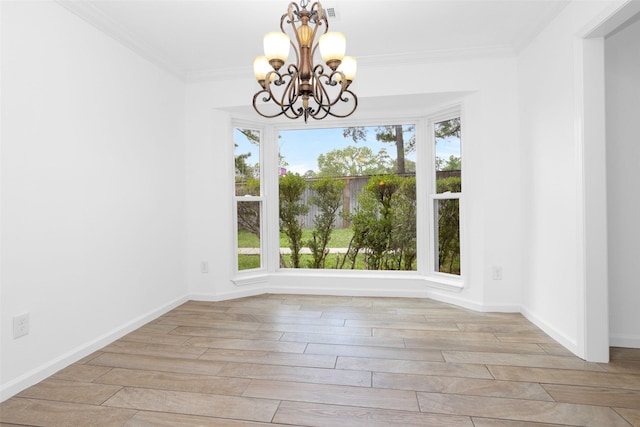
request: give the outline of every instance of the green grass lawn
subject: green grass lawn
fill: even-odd
[[[250,255],[238,254],[238,270],[240,271],[260,268],[260,255]]]
[[[339,269],[345,255],[343,254],[328,254],[325,263],[325,269]],[[311,268],[309,267],[313,262],[313,257],[310,255],[300,255],[300,264],[301,268]],[[365,270],[364,255],[360,254],[356,258],[356,263],[354,269],[359,270]],[[283,259],[285,264],[284,268],[292,268],[291,255],[283,255]],[[342,268],[346,270],[351,269],[352,264],[351,260],[347,260]]]
[[[338,229],[333,230],[328,247],[333,248],[347,248],[353,234],[350,228]],[[238,248],[260,248],[260,243],[259,238],[253,234],[247,231],[242,230],[238,232]],[[256,255],[238,255],[238,267],[239,271],[260,268],[260,256]],[[328,255],[328,257],[325,268],[332,269],[338,268],[335,263],[342,260],[336,260],[336,255]],[[289,247],[289,238],[281,232],[280,237],[280,247],[286,248]],[[312,239],[312,229],[303,229],[303,241]],[[302,265],[306,266],[311,262],[312,258],[310,255],[302,255]],[[284,256],[285,263],[290,264],[290,256]],[[359,261],[356,268],[363,268],[361,260]],[[350,268],[351,264],[347,263],[346,268]]]
[[[328,246],[330,248],[347,248],[351,239],[353,234],[350,228],[333,230]],[[257,248],[261,246],[258,237],[251,233],[246,231],[240,231],[238,234],[238,247],[243,248]],[[238,266],[240,271],[245,270],[260,268],[260,255],[238,255]],[[325,269],[339,269],[345,254],[328,254],[325,264]],[[300,266],[303,268],[308,268],[312,261],[312,255],[301,255],[301,261]],[[354,268],[357,270],[361,270],[365,269],[364,260],[364,256],[360,253],[356,258],[356,264]],[[289,248],[289,240],[282,232],[280,235],[280,248]],[[312,229],[303,229],[303,242],[312,238]],[[291,267],[291,255],[283,255],[283,260],[287,269]],[[347,260],[343,267],[345,269],[352,269],[351,261]]]
[[[331,248],[347,248],[353,234],[351,228],[345,228],[341,229],[337,229],[333,230],[328,246]],[[258,237],[247,231],[242,230],[238,232],[238,247],[243,248],[255,248],[260,247],[260,243]],[[280,247],[289,247],[289,240],[287,236],[282,233],[280,235]],[[303,229],[303,241],[311,240],[312,235],[312,229]]]

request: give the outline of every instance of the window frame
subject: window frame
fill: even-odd
[[[430,287],[458,291],[464,288],[466,266],[465,206],[463,193],[435,193],[436,178],[435,169],[435,142],[434,127],[435,123],[457,117],[461,119],[461,156],[463,156],[464,121],[461,104],[456,104],[450,107],[435,109],[418,116],[407,116],[356,120],[346,119],[339,122],[301,124],[279,121],[268,124],[244,120],[231,120],[232,129],[239,128],[258,130],[261,136],[260,155],[260,169],[261,195],[252,197],[261,202],[261,269],[238,270],[238,264],[236,259],[233,282],[237,285],[267,283],[269,275],[283,275],[363,278],[370,277],[405,279],[423,279]],[[417,269],[413,271],[333,270],[329,269],[279,268],[279,195],[278,180],[279,152],[278,135],[281,130],[314,129],[360,126],[378,126],[382,124],[386,125],[405,124],[415,124],[416,148],[416,182],[418,195],[417,204]],[[461,274],[457,275],[435,271],[435,259],[434,200],[448,198],[459,200],[460,220],[460,254]],[[237,198],[234,187],[234,247],[237,252]],[[464,185],[465,167],[460,174]]]
[[[465,230],[464,187],[465,166],[461,170],[462,191],[455,193],[437,193],[437,184],[435,164],[436,158],[436,151],[435,124],[455,118],[460,118],[461,125],[460,134],[460,157],[464,160],[464,120],[460,105],[456,106],[427,117],[427,126],[429,154],[428,164],[432,168],[428,173],[428,185],[429,193],[427,199],[427,207],[429,231],[429,241],[430,253],[428,259],[427,274],[442,281],[458,283],[462,285],[464,281],[466,250],[464,231]],[[436,269],[437,244],[436,240],[437,236],[435,231],[436,223],[435,200],[455,200],[456,198],[459,202],[460,275],[442,272]]]
[[[235,143],[234,135],[236,129],[246,129],[258,131],[260,135],[259,148],[259,158],[260,170],[259,174],[260,188],[258,196],[250,195],[238,196],[236,193],[235,166],[233,168],[234,177],[233,182],[232,196],[233,222],[234,226],[233,239],[233,246],[235,255],[234,270],[234,276],[240,276],[261,274],[265,272],[269,264],[268,260],[269,256],[268,251],[264,249],[267,236],[265,229],[268,225],[265,216],[265,209],[266,201],[265,192],[264,154],[265,130],[264,126],[251,122],[237,121],[232,121],[232,143]],[[260,224],[259,223],[260,233],[260,267],[251,269],[240,270],[238,260],[238,203],[243,203],[245,202],[258,202],[259,206]],[[232,162],[235,165],[235,145],[232,154]]]

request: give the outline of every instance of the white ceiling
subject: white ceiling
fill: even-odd
[[[336,8],[337,18],[329,21],[330,29],[346,33],[348,54],[355,56],[360,63],[384,63],[390,60],[406,62],[446,57],[515,54],[530,42],[542,29],[569,1],[559,0],[367,0],[322,0],[323,8]],[[140,54],[186,80],[213,79],[245,73],[252,75],[251,69],[254,56],[262,54],[262,37],[266,32],[279,30],[280,16],[287,10],[288,0],[58,0],[61,4]]]

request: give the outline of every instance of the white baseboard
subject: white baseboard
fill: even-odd
[[[460,307],[478,312],[520,313],[521,311],[521,306],[512,304],[498,305],[485,305],[463,298],[459,294],[451,293],[445,293],[435,290],[430,290],[428,293],[428,297],[437,301],[455,305]]]
[[[577,356],[584,359],[584,355],[578,348],[577,342],[571,339],[561,332],[547,323],[534,313],[525,307],[521,307],[520,311],[522,315],[548,335],[559,343]]]
[[[323,289],[304,287],[289,287],[267,286],[258,288],[233,290],[229,292],[214,294],[191,294],[191,299],[199,301],[222,301],[266,294],[301,295],[324,295],[347,296],[378,297],[395,297],[418,298],[427,298],[430,296],[425,292],[414,292],[410,291],[406,292],[398,291],[383,291],[341,288],[337,289],[327,288]]]
[[[128,322],[89,342],[83,344],[57,358],[50,361],[0,386],[0,402],[4,401],[18,393],[54,374],[60,370],[70,365],[113,342],[164,314],[187,301],[189,297],[187,294],[156,309],[142,315]]]
[[[610,337],[610,346],[614,347],[635,348],[640,349],[640,335],[618,334],[612,334]]]
[[[421,298],[428,298],[427,291],[400,290],[402,289],[390,290],[363,289],[355,288],[343,288],[345,287],[335,288],[313,289],[306,287],[272,287],[267,288],[269,293],[278,294],[292,294],[315,295],[328,295],[343,296],[366,297],[388,297]]]
[[[266,286],[250,289],[240,289],[220,294],[191,294],[191,299],[202,301],[220,301],[266,294],[285,294],[350,296],[373,297],[427,298],[441,302],[455,305],[475,311],[486,312],[519,313],[521,308],[519,305],[484,305],[462,298],[459,293],[442,292],[432,289],[417,290],[413,289],[395,289],[391,290],[381,289],[368,289],[341,287],[337,288],[311,288],[307,286]]]
[[[209,301],[214,302],[223,301],[254,296],[261,295],[267,293],[271,293],[266,288],[262,287],[252,287],[248,289],[242,288],[228,292],[207,294],[209,293],[200,293],[190,294],[189,297],[190,300],[201,301]]]

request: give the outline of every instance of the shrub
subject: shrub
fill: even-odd
[[[314,218],[314,228],[311,238],[304,243],[310,248],[312,255],[312,259],[307,265],[312,268],[325,268],[325,262],[328,251],[327,248],[334,226],[335,221],[338,215],[337,213],[342,203],[342,196],[345,185],[344,181],[328,178],[323,178],[310,184],[310,189],[314,191],[314,195],[310,197],[310,203],[318,207],[319,212]]]
[[[454,274],[460,274],[460,230],[459,199],[448,199],[439,201],[437,224],[438,224],[438,266],[436,266],[439,271]],[[449,177],[437,180],[436,184],[438,193],[451,192],[461,192],[461,177]]]
[[[371,178],[358,197],[358,206],[355,211],[350,217],[354,234],[349,255],[353,261],[361,251],[364,255],[366,269],[374,270],[393,269],[413,269],[413,263],[416,256],[415,231],[415,178],[405,178],[395,175],[384,175]]]
[[[304,178],[297,174],[289,173],[285,176],[280,178],[279,187],[279,207],[280,229],[289,239],[289,247],[291,251],[292,268],[300,268],[300,250],[302,246],[302,224],[299,217],[308,212],[308,207],[300,202],[306,188],[306,182]]]

